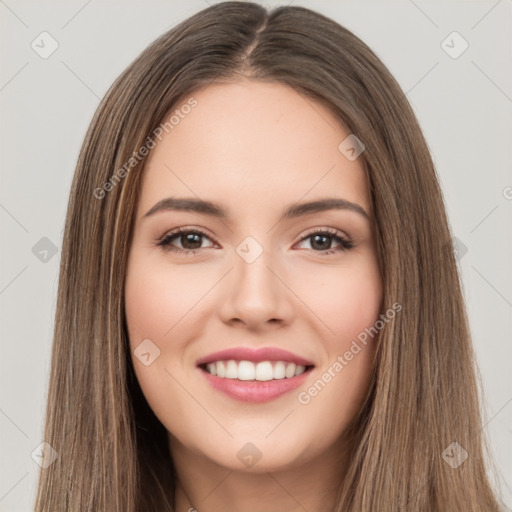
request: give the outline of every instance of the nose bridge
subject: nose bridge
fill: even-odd
[[[234,267],[230,277],[227,281],[227,290],[221,309],[223,320],[228,322],[236,319],[250,325],[263,324],[270,320],[286,320],[290,312],[289,293],[287,289],[276,275],[275,267],[279,267],[273,254],[266,248],[252,237],[247,237],[236,248],[232,261]]]
[[[268,267],[272,268],[272,257],[271,250],[262,246],[253,240],[244,240],[237,248],[234,260],[234,267],[235,295],[239,295],[238,299],[251,302],[255,305],[260,303],[260,307],[265,304],[269,307],[275,295],[276,289],[275,277],[270,271]]]

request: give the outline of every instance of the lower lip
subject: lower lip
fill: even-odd
[[[266,402],[292,391],[301,385],[308,377],[311,372],[311,368],[300,375],[290,378],[277,379],[268,381],[244,381],[236,379],[228,379],[215,376],[200,368],[199,369],[210,384],[219,391],[233,398],[244,402],[257,403]]]

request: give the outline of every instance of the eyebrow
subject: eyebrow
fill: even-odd
[[[182,198],[168,197],[157,202],[142,218],[146,218],[151,216],[158,212],[171,210],[193,212],[208,215],[222,219],[226,219],[228,216],[226,211],[219,205],[212,202],[194,198]],[[359,214],[369,221],[371,216],[359,205],[342,198],[325,198],[309,202],[293,204],[286,208],[282,215],[280,220],[289,219],[309,214],[332,210],[348,210]]]

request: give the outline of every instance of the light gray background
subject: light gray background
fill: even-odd
[[[0,80],[2,167],[0,198],[1,260],[0,293],[2,343],[0,365],[0,511],[30,511],[33,507],[39,468],[30,455],[42,441],[42,425],[47,390],[61,242],[69,190],[80,145],[96,106],[114,79],[151,41],[180,21],[209,4],[203,0],[170,2],[103,2],[99,1],[31,2],[0,0],[1,68]],[[511,0],[438,2],[413,0],[368,2],[296,1],[292,4],[307,6],[328,15],[357,34],[377,53],[401,84],[419,118],[439,172],[453,232],[462,245],[459,260],[473,335],[485,391],[486,432],[497,464],[504,501],[512,505],[512,379],[511,375],[512,247],[510,224],[512,213],[511,143],[512,139]],[[43,30],[49,32],[60,46],[48,59],[42,59],[30,46]],[[469,48],[455,60],[446,53],[440,43],[455,30],[469,43]],[[31,250],[45,236],[56,246],[58,252],[43,263]]]

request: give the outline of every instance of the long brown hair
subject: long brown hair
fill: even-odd
[[[271,11],[249,2],[225,2],[203,9],[154,41],[116,80],[97,109],[82,146],[71,189],[64,233],[44,438],[58,453],[57,459],[40,474],[36,512],[76,511],[139,512],[172,510],[176,478],[165,429],[148,406],[135,377],[130,357],[124,309],[124,280],[145,159],[140,152],[167,114],[199,88],[212,82],[235,80],[238,75],[287,84],[309,101],[325,102],[346,128],[363,142],[366,150],[360,156],[368,176],[379,260],[384,287],[383,312],[398,301],[404,308],[381,332],[370,388],[364,405],[345,435],[351,442],[352,454],[346,476],[340,483],[335,511],[499,511],[499,505],[487,477],[475,362],[445,207],[430,153],[414,114],[402,90],[378,57],[354,34],[328,18],[302,7],[278,7]],[[455,441],[469,456],[457,469],[446,462],[445,450]]]

